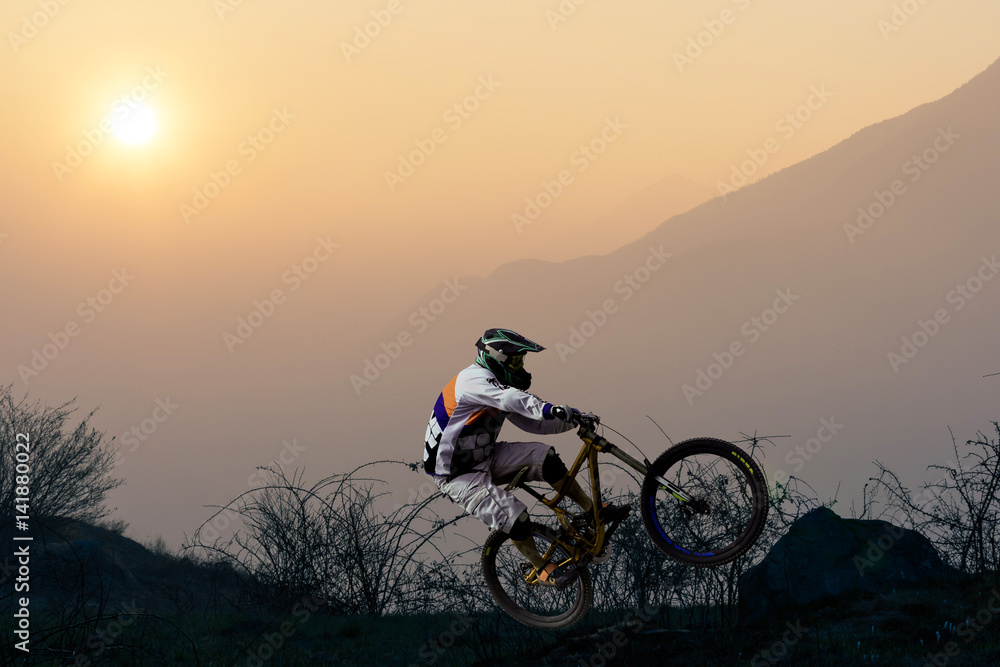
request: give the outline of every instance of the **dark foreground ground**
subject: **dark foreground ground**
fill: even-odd
[[[749,628],[679,629],[664,609],[654,615],[634,610],[614,616],[592,613],[581,626],[555,634],[524,630],[493,614],[470,618],[459,615],[388,617],[334,617],[302,607],[282,614],[236,612],[208,615],[194,613],[146,616],[143,609],[104,610],[105,620],[87,627],[83,654],[68,649],[80,646],[83,635],[35,636],[30,659],[17,658],[16,665],[135,665],[188,664],[240,666],[357,665],[371,666],[466,665],[530,666],[687,665],[893,665],[916,666],[1000,665],[1000,594],[994,582],[971,581],[855,597],[799,610]],[[45,627],[44,619],[38,615],[35,627]]]

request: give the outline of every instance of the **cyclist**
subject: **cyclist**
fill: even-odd
[[[507,532],[512,543],[538,571],[538,580],[546,585],[563,586],[573,581],[577,575],[575,569],[557,571],[555,563],[546,565],[531,534],[526,506],[512,493],[498,486],[509,482],[523,466],[529,468],[523,479],[527,481],[543,480],[570,498],[593,520],[593,503],[575,478],[569,478],[567,469],[554,448],[538,442],[515,442],[497,441],[497,435],[506,419],[525,431],[536,434],[553,434],[571,430],[580,414],[579,410],[563,405],[553,405],[528,392],[532,376],[524,368],[524,355],[546,349],[509,329],[492,328],[475,343],[479,350],[475,363],[460,371],[445,387],[437,399],[425,434],[424,467],[442,493],[493,529]],[[601,518],[608,522],[622,519],[631,511],[630,506],[603,505]]]

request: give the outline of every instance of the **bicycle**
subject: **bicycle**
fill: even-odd
[[[522,468],[507,485],[507,490],[523,489],[554,512],[561,526],[557,529],[532,521],[530,527],[545,564],[554,563],[560,568],[575,567],[579,575],[561,589],[538,581],[538,573],[511,544],[506,533],[494,530],[485,542],[481,559],[482,572],[491,595],[505,612],[524,625],[542,629],[566,628],[582,619],[593,601],[593,585],[588,565],[605,561],[610,555],[609,539],[620,522],[605,525],[599,511],[602,505],[598,461],[598,453],[612,454],[643,476],[639,505],[644,528],[657,547],[672,559],[699,567],[717,566],[735,560],[754,544],[764,527],[768,509],[767,482],[759,465],[744,451],[728,442],[712,438],[695,438],[678,443],[665,451],[652,463],[637,460],[595,432],[600,422],[598,416],[584,413],[576,423],[583,446],[568,474],[574,479],[586,460],[588,464],[594,516],[575,515],[557,506],[566,495],[559,491],[551,500],[521,481],[528,468]]]

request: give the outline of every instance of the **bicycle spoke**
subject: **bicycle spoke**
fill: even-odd
[[[502,588],[509,598],[519,607],[530,613],[542,616],[554,616],[562,614],[573,607],[580,592],[579,582],[562,589],[538,583],[528,583],[525,575],[531,571],[530,566],[526,568],[527,560],[508,540],[498,551],[496,558],[496,572]],[[540,552],[544,553],[550,545],[542,536],[535,535],[536,543]],[[563,549],[557,547],[556,554],[551,560],[558,563],[565,560],[569,557]]]
[[[734,463],[713,454],[687,456],[679,460],[659,477],[677,487],[691,500],[687,504],[676,499],[676,494],[661,487],[656,496],[655,513],[660,524],[677,546],[692,552],[715,553],[727,548],[738,539],[746,529],[753,514],[753,496],[743,473]]]

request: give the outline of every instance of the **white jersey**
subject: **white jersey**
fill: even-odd
[[[491,371],[476,364],[472,364],[457,374],[446,386],[437,399],[425,435],[424,466],[427,473],[449,477],[468,471],[488,456],[506,419],[527,432],[538,434],[549,434],[565,432],[574,428],[573,424],[551,417],[553,405],[527,392],[502,384]]]

